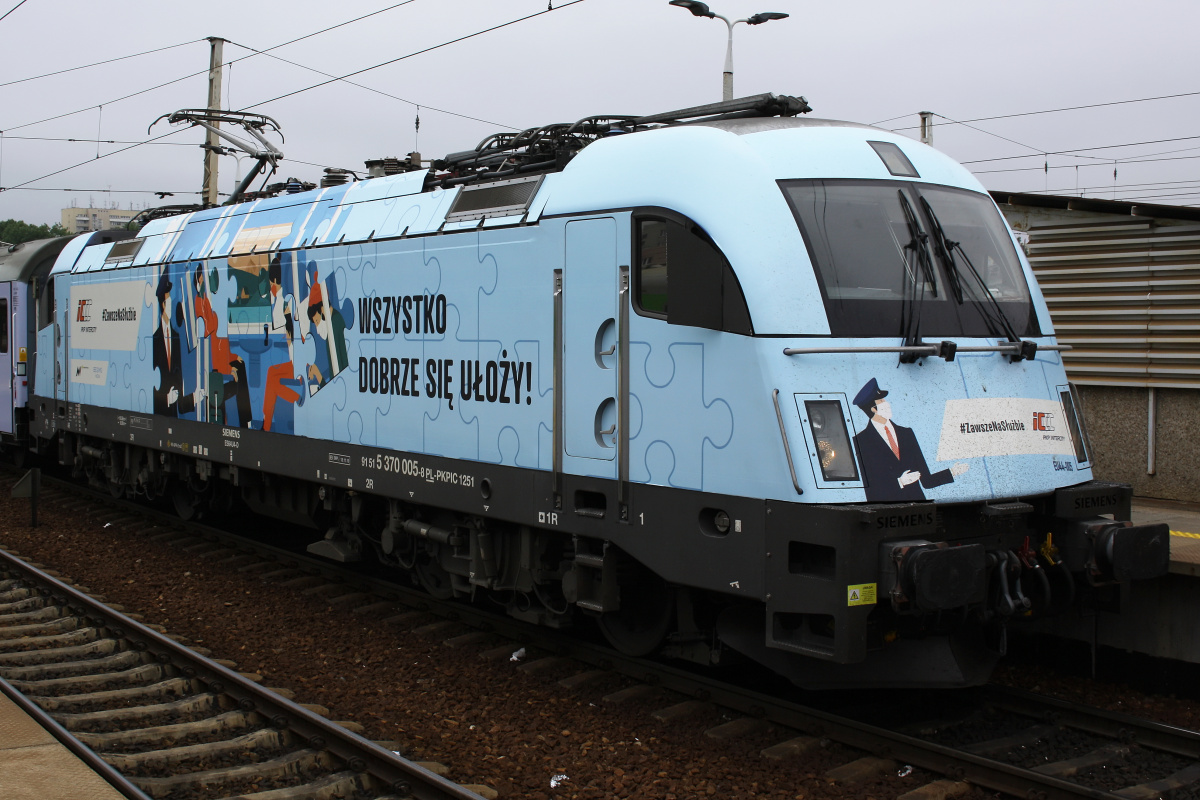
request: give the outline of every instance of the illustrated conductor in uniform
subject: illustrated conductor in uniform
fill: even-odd
[[[170,306],[172,283],[168,275],[169,267],[164,267],[157,286],[156,293],[159,314],[158,325],[154,332],[152,342],[152,365],[159,370],[160,377],[159,386],[153,389],[153,408],[155,414],[176,417],[193,412],[197,404],[204,399],[205,393],[202,388],[190,393],[183,393],[182,353],[178,333],[171,324]]]
[[[922,487],[928,489],[952,483],[955,477],[966,472],[969,467],[964,463],[956,463],[950,468],[931,474],[919,444],[912,429],[894,424],[890,404],[886,399],[888,392],[879,388],[877,380],[873,377],[859,391],[853,401],[870,419],[870,424],[860,433],[853,437],[865,482],[866,497],[869,502],[899,502],[922,501],[926,499]]]

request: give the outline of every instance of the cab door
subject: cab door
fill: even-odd
[[[68,337],[71,321],[70,296],[70,274],[54,275],[55,287],[54,296],[55,300],[54,311],[55,324],[54,329],[54,398],[66,401],[68,380],[67,370],[69,346]]]
[[[562,407],[563,448],[573,472],[605,477],[615,477],[615,460],[620,439],[618,428],[618,370],[619,364],[618,319],[619,273],[617,254],[617,224],[613,217],[571,221],[566,224],[564,267],[562,277]]]

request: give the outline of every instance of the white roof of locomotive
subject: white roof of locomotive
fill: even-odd
[[[861,124],[818,119],[773,117],[732,120],[675,126],[603,139],[585,148],[560,174],[549,176],[541,191],[549,193],[544,215],[585,213],[598,210],[648,206],[665,207],[688,216],[704,228],[733,264],[753,313],[756,333],[829,334],[823,314],[813,314],[810,309],[823,307],[818,287],[799,228],[777,181],[792,179],[852,179],[917,180],[987,193],[970,172],[944,154],[904,136]],[[892,177],[870,141],[895,143],[920,173],[920,179]]]

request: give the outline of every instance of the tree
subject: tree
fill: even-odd
[[[17,244],[28,241],[70,235],[69,231],[60,224],[46,225],[35,225],[14,219],[9,219],[0,222],[0,241],[10,244]]]

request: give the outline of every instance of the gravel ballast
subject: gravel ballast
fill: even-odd
[[[568,671],[528,674],[507,659],[483,660],[477,654],[502,642],[449,648],[443,635],[422,636],[289,587],[220,567],[145,535],[127,532],[101,518],[114,516],[112,510],[70,511],[42,501],[37,530],[28,529],[28,500],[9,500],[10,476],[0,479],[0,543],[30,560],[41,562],[145,619],[212,651],[212,658],[234,660],[241,671],[261,674],[265,685],[291,688],[297,701],[326,707],[331,719],[358,722],[369,739],[396,741],[408,759],[446,763],[453,781],[491,786],[506,798],[636,798],[749,797],[809,799],[847,797],[889,800],[938,777],[916,770],[902,778],[893,771],[864,784],[841,786],[824,778],[825,771],[862,755],[830,744],[789,762],[764,759],[759,751],[790,736],[787,732],[763,733],[727,741],[713,741],[701,732],[723,721],[718,712],[669,723],[655,721],[648,713],[677,699],[611,704],[602,698],[627,683],[611,677],[569,691],[556,684]],[[998,671],[1000,681],[1187,727],[1200,725],[1198,703],[1137,692],[1117,683],[1083,681],[1046,666],[1026,663]]]

